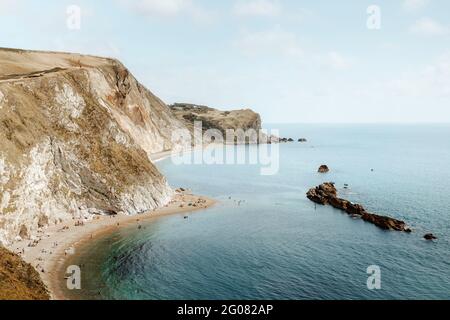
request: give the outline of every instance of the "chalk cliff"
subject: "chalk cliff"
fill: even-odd
[[[135,214],[147,211],[166,204],[172,196],[172,191],[165,179],[151,162],[149,156],[153,153],[172,149],[176,145],[186,143],[182,141],[171,142],[171,137],[174,130],[186,128],[184,124],[176,119],[164,103],[139,83],[118,60],[73,54],[0,49],[0,243],[8,244],[15,240],[33,238],[40,228],[74,218],[91,218],[97,214]]]

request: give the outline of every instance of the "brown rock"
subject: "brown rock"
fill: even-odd
[[[326,165],[321,165],[318,170],[319,173],[328,173],[330,170],[328,166]]]
[[[337,192],[334,183],[328,182],[330,183],[325,183],[315,188],[310,189],[307,193],[307,197],[312,201],[319,204],[324,205],[328,204],[337,209],[344,211],[353,217],[359,217],[365,221],[373,224],[385,230],[392,230],[410,233],[411,229],[407,227],[406,223],[403,221],[395,219],[390,217],[377,215],[367,212],[363,206],[359,204],[355,204],[347,200],[343,199],[337,197]],[[428,240],[433,240],[434,235],[427,235]]]
[[[362,205],[356,204],[351,203],[349,202],[346,209],[346,212],[351,215],[357,215],[362,216],[365,212],[366,214],[365,209]]]
[[[310,189],[307,193],[307,197],[312,201],[319,204],[324,205],[328,204],[329,203],[329,199],[331,199],[335,197],[337,193],[335,188],[333,184],[331,183],[324,183],[324,184],[315,188]]]
[[[406,226],[405,222],[388,217],[368,213],[364,213],[362,216],[363,220],[374,224],[379,227],[385,230],[393,230],[398,231],[411,232],[410,231]],[[406,230],[408,229],[409,231]]]
[[[345,211],[347,211],[349,207],[350,206],[352,205],[349,201],[335,197],[330,199],[329,200],[329,204],[335,208]]]
[[[334,183],[330,182],[322,184],[317,188],[322,191],[328,196],[336,197],[337,195],[337,190],[335,187]]]

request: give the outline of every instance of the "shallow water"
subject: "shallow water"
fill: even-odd
[[[126,299],[450,299],[450,125],[271,125],[281,130],[281,135],[295,138],[306,137],[309,142],[280,145],[280,172],[273,176],[260,176],[260,167],[251,165],[174,165],[170,159],[157,164],[172,186],[190,187],[194,193],[207,195],[219,199],[220,203],[213,208],[191,215],[187,220],[179,215],[161,218],[139,230],[134,226],[121,230],[85,247],[72,263],[82,265],[82,291],[67,293],[74,298]],[[316,206],[305,197],[306,190],[325,181],[334,181],[342,197],[363,204],[369,211],[405,220],[415,231],[411,234],[382,231],[373,225],[353,219],[330,207]],[[367,268],[370,264],[381,267],[382,289],[372,291],[367,288]],[[317,167],[325,163],[332,169],[328,175],[317,174]],[[435,242],[427,242],[421,237],[431,231],[440,238]],[[238,146],[241,151],[257,146]],[[342,187],[349,183],[348,191]]]

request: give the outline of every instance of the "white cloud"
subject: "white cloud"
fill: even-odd
[[[213,14],[204,8],[198,5],[192,0],[134,0],[130,1],[124,0],[119,0],[120,3],[132,9],[137,13],[146,16],[154,18],[169,18],[183,15],[188,16],[193,19],[200,22],[211,22]]]
[[[7,13],[9,13],[14,12],[18,10],[20,5],[22,5],[22,3],[20,1],[16,0],[0,0],[0,15]]]
[[[408,11],[417,11],[424,8],[428,5],[430,1],[428,0],[404,0],[403,3],[403,8]]]
[[[179,14],[188,8],[193,4],[188,0],[141,0],[136,3],[136,8],[140,10],[143,14],[159,16],[174,16]]]
[[[245,54],[253,56],[256,55],[264,55],[271,54],[288,56],[293,57],[300,57],[303,51],[298,40],[297,36],[293,33],[285,31],[279,26],[269,30],[258,32],[249,32],[247,31],[243,32],[240,38],[237,42],[237,45],[241,50]]]
[[[334,51],[328,53],[326,61],[326,64],[330,67],[335,70],[342,70],[346,69],[350,67],[350,62],[339,53]]]
[[[270,17],[277,16],[281,14],[282,10],[281,6],[278,1],[268,0],[255,0],[251,1],[240,1],[235,4],[234,9],[234,14],[240,16],[266,16]]]
[[[400,76],[400,77],[389,82],[388,86],[396,95],[420,97],[450,97],[450,51],[441,56],[433,63],[416,72],[411,72]]]
[[[411,32],[418,35],[431,36],[440,36],[449,34],[450,29],[449,28],[430,18],[422,18],[415,22],[415,23],[410,29]]]

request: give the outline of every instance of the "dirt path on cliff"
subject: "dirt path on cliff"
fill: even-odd
[[[0,76],[0,83],[7,82],[13,82],[43,77],[50,74],[64,72],[75,69],[76,68],[63,68],[58,67],[50,69],[38,71],[22,74],[13,74]]]
[[[58,52],[34,51],[0,48],[0,83],[5,82],[14,82],[26,80],[48,76],[57,73],[61,73],[79,69],[87,69],[94,68],[113,63],[113,59],[88,55]]]

